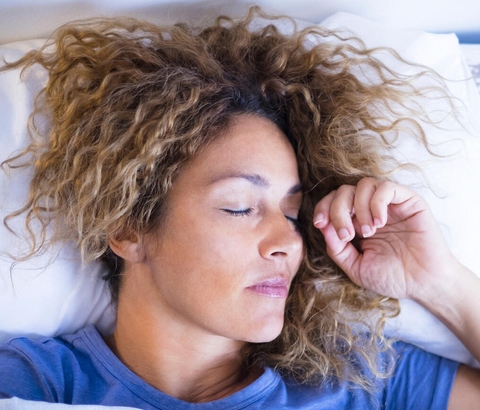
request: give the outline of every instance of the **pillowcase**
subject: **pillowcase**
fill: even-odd
[[[62,247],[56,245],[51,254],[44,254],[13,266],[9,254],[18,255],[27,250],[26,241],[14,235],[3,225],[3,218],[26,202],[31,173],[25,169],[6,172],[0,171],[0,262],[0,342],[5,341],[14,336],[54,336],[75,331],[89,324],[96,323],[100,330],[107,333],[113,329],[114,319],[114,312],[111,306],[107,283],[101,279],[107,269],[100,263],[94,263],[82,266],[77,250],[69,245]],[[0,73],[0,163],[26,146],[29,140],[26,128],[28,116],[32,109],[34,97],[46,80],[46,72],[39,67],[27,71],[23,83],[19,77],[19,70]],[[40,47],[45,40],[21,42],[0,46],[0,53],[8,62],[17,59],[30,49]],[[23,218],[15,218],[12,222],[12,227],[18,232],[23,232]]]
[[[480,263],[476,257],[475,231],[480,227],[480,217],[475,210],[480,200],[480,190],[474,189],[479,185],[475,178],[480,178],[480,136],[472,130],[480,130],[477,115],[480,110],[480,98],[472,80],[465,80],[470,74],[460,51],[457,38],[453,35],[436,35],[419,32],[405,32],[393,30],[346,13],[338,13],[321,23],[329,29],[347,29],[361,37],[368,47],[386,46],[394,48],[406,60],[433,68],[446,78],[449,90],[459,100],[459,111],[464,129],[450,118],[445,119],[438,128],[425,123],[425,130],[437,153],[455,154],[445,157],[431,157],[418,142],[407,137],[399,139],[394,155],[400,161],[420,164],[427,178],[430,188],[417,175],[401,172],[396,177],[398,181],[415,187],[427,200],[443,228],[452,250],[459,260],[475,272],[480,273]],[[114,326],[114,310],[110,305],[108,288],[101,278],[107,269],[98,261],[82,267],[78,250],[69,244],[55,247],[52,254],[38,256],[28,261],[16,264],[13,268],[9,253],[17,254],[25,247],[25,243],[0,224],[0,342],[19,335],[34,337],[38,335],[51,336],[72,332],[94,322],[102,333],[110,333]],[[0,162],[29,143],[26,128],[28,115],[32,110],[33,97],[46,80],[44,71],[38,66],[27,71],[24,82],[20,82],[18,70],[0,74]],[[429,351],[463,362],[474,364],[473,358],[449,330],[423,308],[411,301],[401,301],[402,314],[388,323],[387,330],[391,335],[416,344]],[[31,174],[24,169],[6,175],[0,171],[0,219],[25,203]],[[42,46],[44,40],[31,40],[0,46],[0,53],[9,61],[19,58],[25,51]],[[410,73],[411,67],[394,60],[384,53],[379,53],[378,58],[400,73]],[[431,100],[432,107],[425,107],[426,111],[444,110],[439,101]],[[23,221],[18,217],[13,226],[21,230]],[[300,28],[308,23],[299,21]]]
[[[480,216],[476,209],[480,201],[480,118],[480,95],[462,54],[456,36],[452,34],[443,35],[418,32],[407,32],[389,29],[382,25],[370,22],[362,18],[344,13],[339,13],[324,21],[321,25],[331,29],[348,29],[360,37],[369,48],[385,46],[394,48],[405,60],[432,68],[445,78],[447,87],[454,97],[460,123],[451,116],[444,116],[449,109],[442,100],[432,100],[423,108],[441,121],[437,126],[422,124],[433,151],[444,157],[435,157],[429,154],[420,143],[406,135],[400,137],[392,156],[401,162],[409,162],[421,166],[425,180],[418,174],[400,172],[393,176],[398,182],[410,186],[426,199],[441,226],[452,251],[459,261],[480,276],[480,261],[477,255],[477,239],[480,226]],[[480,365],[452,333],[438,320],[423,307],[410,300],[401,300],[401,315],[387,323],[387,334],[415,344],[428,351],[475,366]],[[394,70],[406,74],[411,73],[411,68],[380,53],[379,58]]]

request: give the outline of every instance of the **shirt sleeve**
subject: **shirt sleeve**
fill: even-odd
[[[9,344],[0,345],[0,399],[16,397],[38,401],[52,401],[52,398],[47,387],[41,370],[42,364],[34,363],[31,358],[20,349]]]
[[[458,363],[450,360],[424,351],[414,346],[402,343],[396,343],[395,346],[398,356],[393,375],[387,382],[384,401],[386,409],[399,410],[421,410],[426,409],[439,410],[446,409],[458,367]]]

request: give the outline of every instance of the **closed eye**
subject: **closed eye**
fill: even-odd
[[[249,208],[241,210],[235,210],[222,208],[224,209],[220,209],[230,215],[241,217],[242,216],[248,216],[252,213],[253,209],[254,208]],[[285,217],[292,225],[295,230],[299,230],[300,228],[300,223],[298,219],[285,215]]]
[[[299,230],[300,228],[300,223],[298,219],[291,217],[285,215],[285,217],[293,226],[296,230]]]
[[[234,216],[247,216],[251,214],[253,209],[252,208],[248,208],[246,209],[240,210],[222,209],[222,211]]]

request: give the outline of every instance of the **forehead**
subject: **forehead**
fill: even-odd
[[[299,180],[297,162],[294,150],[284,133],[271,121],[257,116],[249,115],[242,115],[235,118],[227,129],[202,149],[198,151],[179,173],[170,191],[170,196],[175,192],[185,194],[187,189],[191,196],[198,186],[210,186],[216,181],[225,180],[232,176],[239,175],[247,175],[254,176],[263,182],[264,187],[268,185],[279,189],[288,191],[291,187],[299,184]]]
[[[252,115],[242,115],[235,118],[227,129],[195,155],[191,162],[190,167],[204,166],[214,173],[221,168],[225,173],[229,167],[232,173],[238,172],[243,166],[251,168],[277,165],[278,171],[287,171],[290,164],[290,171],[297,168],[296,159],[293,148],[285,135],[274,123],[267,119]]]

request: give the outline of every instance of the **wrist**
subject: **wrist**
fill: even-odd
[[[411,298],[437,316],[442,315],[442,311],[446,309],[450,309],[458,305],[461,301],[465,299],[472,290],[479,287],[480,283],[476,275],[463,265],[455,258],[452,256],[450,263],[445,263],[442,272],[435,272],[430,283],[420,286],[415,296]]]
[[[477,297],[480,293],[480,279],[471,271],[462,265],[460,265],[456,270],[452,272],[452,278],[438,288],[436,292],[427,292],[429,296],[417,301],[425,307],[451,330],[456,336],[474,356],[480,362],[480,346],[478,342],[480,339],[480,298]],[[426,292],[424,296],[428,296]]]
[[[480,301],[477,296],[480,292],[480,280],[474,273],[457,261],[449,267],[447,273],[436,279],[435,283],[419,292],[418,297],[413,299],[428,310],[455,333],[465,330],[465,326],[473,312],[480,312]]]

